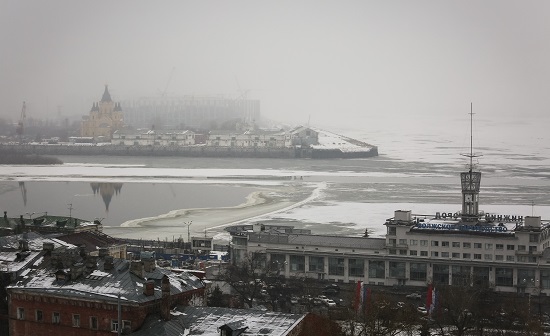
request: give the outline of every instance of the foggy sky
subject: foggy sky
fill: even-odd
[[[409,1],[127,1],[88,1],[54,0],[42,1],[0,0],[0,117],[18,120],[23,100],[27,102],[27,116],[83,115],[88,113],[91,103],[99,100],[107,83],[114,101],[159,96],[166,90],[166,96],[221,94],[230,98],[247,91],[248,98],[261,100],[262,115],[278,120],[297,123],[353,125],[377,118],[413,120],[419,118],[465,116],[472,101],[477,112],[486,116],[513,115],[532,117],[548,113],[550,69],[550,1]]]

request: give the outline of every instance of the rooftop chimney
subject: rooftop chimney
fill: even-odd
[[[97,256],[87,256],[86,259],[86,272],[90,273],[97,268]]]
[[[113,261],[113,257],[108,255],[109,256],[105,256],[104,261],[104,269],[105,271],[109,271],[113,269],[114,265]]]
[[[143,289],[143,294],[146,296],[153,296],[154,294],[154,280],[149,280],[145,281]]]
[[[71,280],[74,280],[81,276],[83,274],[84,264],[80,262],[79,262],[71,265],[71,271],[70,269],[71,275]]]
[[[134,260],[130,261],[130,272],[141,278],[143,278],[144,275],[143,264],[141,260]]]
[[[82,258],[86,258],[87,253],[86,250],[86,246],[84,244],[79,246],[79,254]]]
[[[170,281],[167,275],[165,274],[162,279],[161,286],[162,293],[161,310],[161,316],[165,321],[169,321],[171,317],[170,312],[171,305],[170,290]]]
[[[108,249],[106,248],[99,248],[99,249],[98,253],[99,257],[103,259],[104,257],[108,255]]]
[[[23,239],[19,240],[19,250],[22,251],[28,251],[29,249],[29,243],[26,239]]]
[[[142,260],[145,272],[152,272],[155,270],[156,266],[156,261],[153,259],[145,259],[147,260]]]

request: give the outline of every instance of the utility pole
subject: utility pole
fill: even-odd
[[[191,244],[190,231],[190,227],[192,223],[192,221],[188,221],[190,222],[183,222],[185,223],[183,224],[187,226],[188,236],[188,241],[190,249],[191,251]]]
[[[117,296],[117,317],[118,323],[117,334],[120,335],[121,335],[122,330],[121,309],[121,301],[120,303],[121,296],[120,291]]]

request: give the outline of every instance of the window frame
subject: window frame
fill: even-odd
[[[97,316],[90,316],[89,323],[90,321],[90,329],[94,330],[98,330],[98,320]]]
[[[59,312],[54,311],[53,313],[52,311],[52,324],[60,324],[61,322],[61,316]]]
[[[111,319],[111,323],[110,328],[111,326],[111,332],[118,332],[119,326],[118,320],[116,319]]]
[[[42,310],[38,309],[35,312],[35,321],[38,322],[43,322],[44,320],[44,315]]]
[[[17,316],[17,320],[24,320],[25,318],[25,311],[24,307],[18,307],[16,312]]]

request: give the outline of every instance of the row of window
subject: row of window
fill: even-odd
[[[414,256],[428,257],[429,256],[435,258],[469,259],[480,260],[493,261],[493,255],[491,254],[475,254],[468,253],[431,251],[430,255],[427,251],[409,250],[409,255]],[[499,261],[507,261],[512,262],[516,261],[516,257],[513,255],[495,255],[494,260]],[[533,256],[518,256],[517,260],[518,262],[535,263],[537,262],[537,257]],[[389,255],[397,255],[397,250],[393,249],[389,249]],[[399,255],[407,255],[407,250],[399,250]]]
[[[378,260],[368,260],[357,258],[348,258],[348,276],[353,277],[365,277],[365,265],[368,264],[368,278],[386,278],[386,262]],[[461,273],[471,274],[472,267],[468,266],[452,266],[435,264],[433,269],[434,277],[438,277],[441,283],[448,283],[450,270],[455,275]],[[409,275],[408,279],[418,281],[427,281],[427,263],[415,263],[411,262],[409,265]],[[328,257],[328,275],[341,276],[345,276],[345,258],[335,257]],[[388,262],[388,277],[406,279],[407,262]],[[309,256],[308,272],[325,273],[325,257]],[[295,272],[305,272],[305,256],[297,255],[290,255],[289,262],[290,271]],[[517,278],[518,283],[525,283],[530,284],[534,283],[535,275],[535,270],[518,269]],[[270,258],[271,266],[283,268],[286,263],[286,256],[283,254],[271,254]],[[488,281],[490,267],[473,267],[475,276],[482,277],[484,281]],[[543,288],[550,288],[550,270],[539,270]],[[499,276],[498,271],[496,273],[496,284],[503,286],[512,286],[511,276]],[[496,270],[505,270],[504,274],[513,274],[513,268],[496,268]],[[475,255],[475,259],[481,258],[481,255]],[[454,279],[453,284],[459,280]],[[498,258],[503,258],[502,254]]]
[[[539,242],[540,238],[541,235],[538,233],[530,233],[529,236],[529,242]],[[392,236],[398,235],[397,234],[397,228],[392,226],[388,226],[387,229],[387,235]],[[550,233],[546,233],[542,235],[543,240],[544,239],[546,239],[549,234]],[[422,240],[427,243],[427,240]],[[480,244],[481,246],[481,243],[477,243]],[[404,240],[406,241],[407,240],[403,239]]]
[[[141,140],[139,139],[148,140],[153,140],[154,138],[155,137],[148,136],[142,137],[138,135],[134,136],[130,136],[122,135],[118,138],[115,134],[112,138],[117,138],[129,140]],[[173,136],[157,136],[156,139],[159,140],[186,140],[194,138],[191,136],[185,136],[181,137]]]
[[[482,243],[458,242],[440,241],[434,240],[430,241],[426,240],[422,240],[410,239],[408,246],[428,246],[428,242],[433,247],[446,247],[461,248],[461,247],[465,249],[469,248],[480,249],[485,248],[485,250],[493,250],[493,245],[495,250],[504,250],[505,244]],[[516,249],[516,245],[506,244],[506,250],[510,251],[514,251]],[[398,244],[402,246],[407,246],[407,239],[399,239]],[[517,245],[517,251],[526,251],[526,245]],[[395,247],[397,240],[395,239],[389,239],[389,244]],[[537,246],[529,246],[529,252],[537,251]]]
[[[98,330],[98,316],[89,316],[89,328],[93,330]],[[80,314],[72,314],[72,327],[81,327],[81,321]],[[61,324],[61,316],[59,312],[52,312],[51,321],[52,324]],[[45,322],[43,310],[35,310],[35,322]],[[21,307],[17,307],[17,320],[25,320],[25,309]],[[110,324],[111,331],[118,331],[119,325],[118,320],[111,320],[111,326]],[[127,320],[122,320],[122,327],[131,327],[131,321]]]

